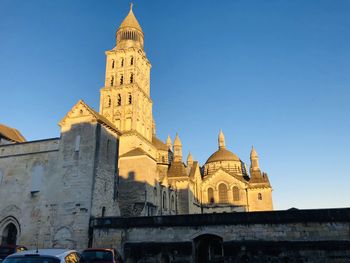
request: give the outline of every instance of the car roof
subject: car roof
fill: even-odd
[[[33,250],[21,251],[13,254],[8,257],[12,257],[17,256],[32,255],[30,254],[34,255],[47,256],[62,257],[67,255],[73,252],[77,252],[75,250],[61,249],[39,249],[37,250]]]

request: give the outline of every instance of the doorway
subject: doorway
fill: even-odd
[[[200,236],[199,236],[194,239],[194,248],[195,253],[194,257],[196,263],[205,263],[224,262],[223,247],[223,241],[221,237],[219,236],[214,235],[210,234],[205,234]]]
[[[13,223],[9,223],[4,229],[2,235],[2,240],[1,244],[4,245],[16,245],[17,237],[18,232],[16,227]]]

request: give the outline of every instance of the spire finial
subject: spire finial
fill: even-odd
[[[221,129],[220,130],[218,138],[219,149],[221,149],[225,148],[225,140],[224,135]]]
[[[258,158],[258,155],[254,147],[255,146],[252,146],[250,155],[251,159],[255,159]]]
[[[132,1],[131,3],[130,1],[130,11],[132,11],[133,5]]]
[[[192,166],[193,164],[193,158],[191,153],[190,151],[187,157],[187,164],[188,166]]]

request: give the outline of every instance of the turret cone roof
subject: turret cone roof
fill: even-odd
[[[132,10],[132,3],[130,6],[130,10],[128,14],[123,21],[120,26],[119,29],[126,28],[134,28],[142,32],[143,32],[141,27]]]

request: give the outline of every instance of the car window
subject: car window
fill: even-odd
[[[83,251],[82,254],[82,261],[87,262],[112,262],[113,260],[113,253],[110,251],[98,251],[91,250],[87,251]]]

